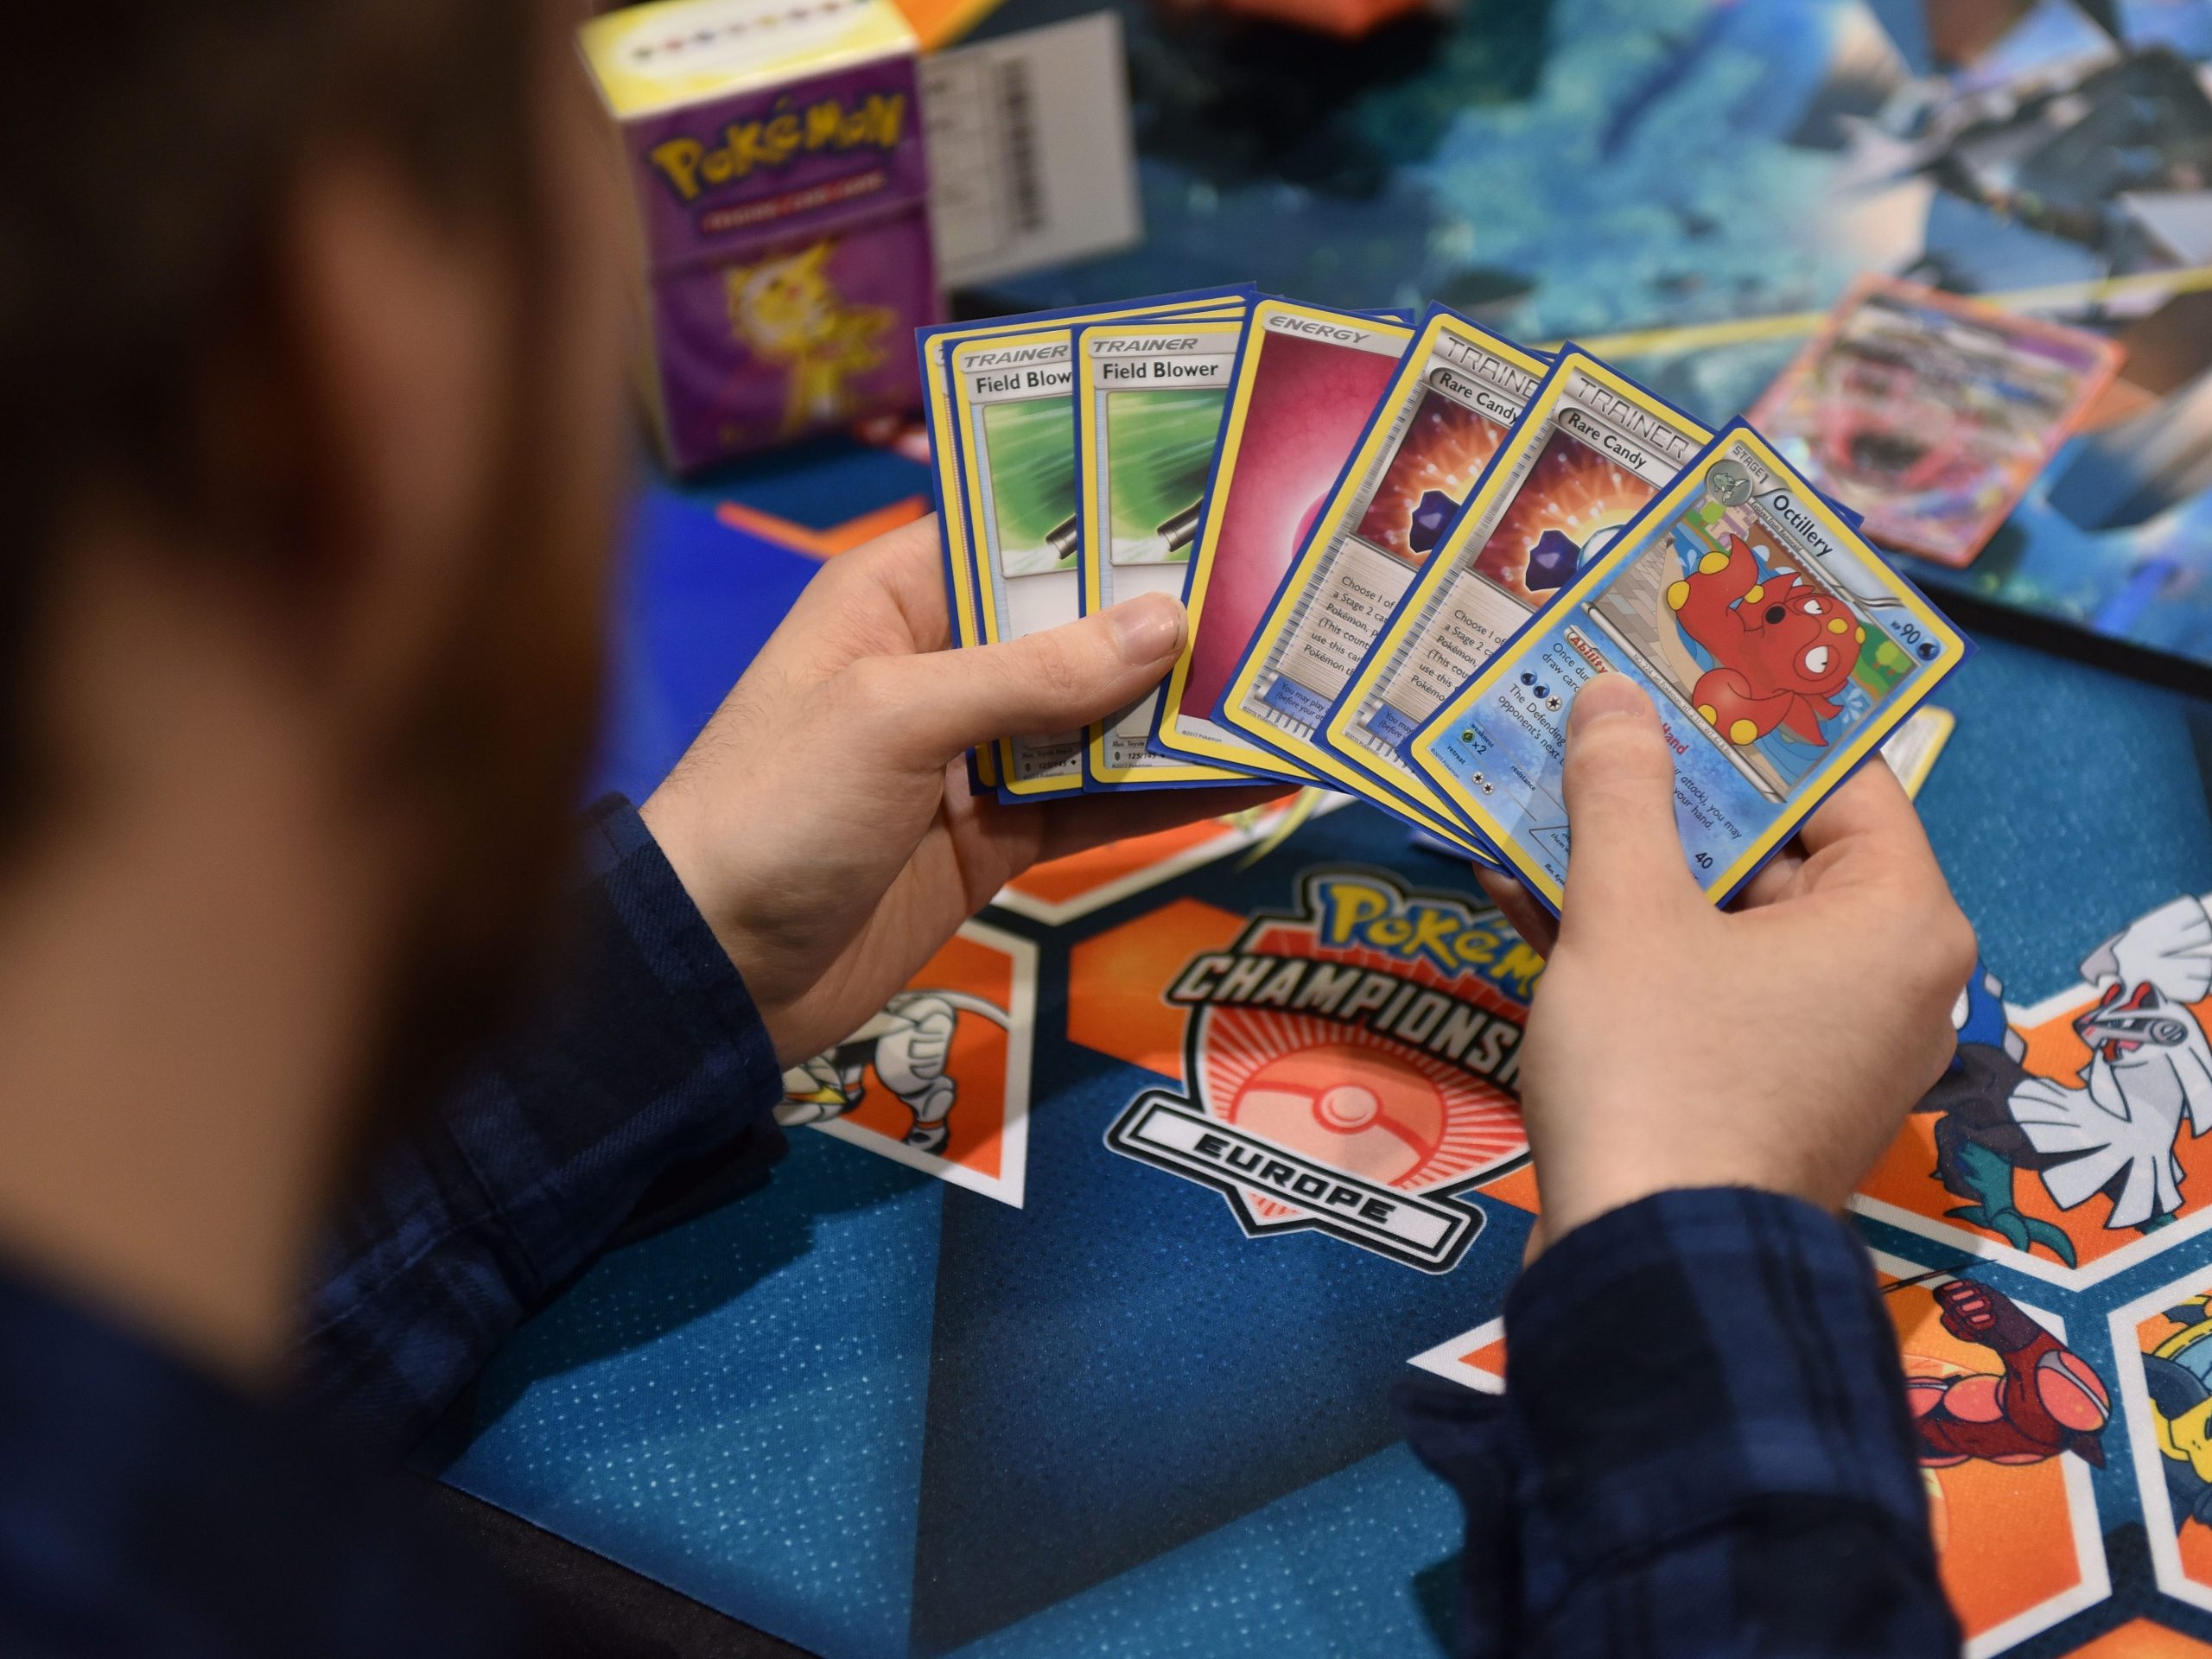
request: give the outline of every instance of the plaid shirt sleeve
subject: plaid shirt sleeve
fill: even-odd
[[[1939,1583],[1896,1343],[1865,1252],[1841,1222],[1796,1200],[1739,1188],[1662,1193],[1592,1220],[1540,1256],[1508,1296],[1507,1389],[1494,1398],[1426,1377],[1404,1391],[1414,1449],[1460,1491],[1468,1516],[1458,1644],[1460,1655],[1885,1656],[1956,1655],[1961,1638]]]
[[[307,1402],[370,1449],[397,1453],[412,1443],[513,1329],[637,1218],[641,1205],[698,1208],[757,1177],[784,1149],[771,1113],[783,1090],[772,1046],[741,979],[633,809],[612,797],[588,814],[578,972],[372,1171],[336,1228],[309,1295],[296,1378]]]

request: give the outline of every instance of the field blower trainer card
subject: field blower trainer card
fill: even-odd
[[[1077,512],[1072,344],[1074,330],[1084,321],[1146,315],[1145,309],[1125,307],[1068,315],[1042,327],[1017,319],[1005,330],[957,339],[946,353],[962,512],[942,523],[950,556],[963,568],[955,575],[955,592],[963,579],[975,594],[976,643],[999,642],[1076,620],[1083,612],[1075,553],[1080,529]],[[1080,731],[1002,739],[996,747],[997,782],[1001,795],[1028,799],[1082,790]],[[1242,309],[1240,298],[1193,296],[1199,310]],[[1159,308],[1162,316],[1183,315],[1174,296],[1165,296]]]
[[[1611,546],[1415,735],[1408,750],[1416,766],[1551,907],[1560,905],[1569,862],[1568,826],[1559,785],[1568,712],[1578,690],[1600,672],[1627,673],[1651,695],[1676,758],[1676,820],[1692,874],[1717,902],[1729,896],[1970,652],[1967,642],[1747,424],[1727,429]]]
[[[1080,532],[1077,553],[1085,614],[1145,594],[1165,591],[1180,596],[1217,448],[1231,373],[1245,327],[1242,320],[1088,325],[1077,334],[1077,472]],[[1095,785],[1141,786],[1249,780],[1249,775],[1154,753],[1148,739],[1160,695],[1156,688],[1085,734],[1087,779]]]

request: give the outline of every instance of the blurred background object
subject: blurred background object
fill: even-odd
[[[2123,375],[1969,568],[1916,568],[1971,626],[2007,628],[2140,674],[2189,678],[2212,659],[2212,3],[2189,0],[1485,0],[1388,17],[1355,40],[1209,6],[1121,0],[1103,15],[1077,0],[1006,0],[954,19],[970,50],[1001,50],[1042,26],[1085,16],[1118,21],[1136,167],[1133,211],[1109,215],[1116,251],[955,278],[954,314],[980,316],[1249,278],[1266,290],[1351,308],[1441,301],[1526,341],[1588,344],[1709,423],[1747,409],[1858,276],[1878,271],[2111,336],[2127,347]],[[835,444],[703,482],[702,499],[811,535],[927,493],[910,425],[893,420],[871,429],[881,464]],[[1065,100],[1001,95],[984,114],[986,77],[970,72],[931,124],[949,147],[990,123],[989,152],[1014,157],[1048,150]],[[984,169],[940,162],[938,212]],[[1096,153],[1096,125],[1073,149]]]

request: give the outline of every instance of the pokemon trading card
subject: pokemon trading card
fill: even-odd
[[[950,642],[957,648],[980,643],[978,609],[972,564],[966,556],[967,531],[960,492],[957,443],[954,438],[948,353],[957,340],[950,327],[918,330],[925,417],[931,439],[931,473],[948,600]],[[995,790],[999,780],[995,744],[983,744],[969,752],[972,785]]]
[[[1077,459],[1080,532],[1077,553],[1085,614],[1149,592],[1180,594],[1221,432],[1227,395],[1245,321],[1235,320],[1087,325],[1077,333]],[[1093,724],[1085,734],[1086,779],[1095,786],[1156,786],[1249,780],[1249,775],[1151,752],[1148,738],[1160,694],[1156,688],[1109,720]]]
[[[962,504],[958,448],[955,434],[949,353],[963,340],[1001,334],[1021,327],[1043,327],[1071,316],[1136,315],[1185,302],[1180,296],[1132,302],[1127,308],[1103,313],[1093,308],[1068,308],[971,323],[937,325],[916,330],[927,428],[931,441],[932,480],[947,587],[952,645],[961,647],[982,643],[976,579]],[[1198,290],[1186,298],[1201,310],[1218,304],[1240,309],[1253,291],[1247,286]],[[988,788],[997,784],[995,747],[986,745],[970,753],[976,781]]]
[[[1888,737],[1970,650],[1968,643],[1753,430],[1739,421],[1729,428],[1414,737],[1407,750],[1414,765],[1477,826],[1542,901],[1557,909],[1569,865],[1568,824],[1559,786],[1568,715],[1579,690],[1601,672],[1627,673],[1653,697],[1676,764],[1676,820],[1691,873],[1716,902],[1730,896],[1837,784]]]
[[[1524,412],[1322,722],[1320,740],[1383,791],[1433,814],[1451,817],[1451,807],[1408,763],[1402,747],[1416,729],[1616,535],[1711,437],[1708,429],[1593,357],[1566,348],[1529,401]]]
[[[1908,798],[1916,798],[1956,726],[1956,716],[1951,710],[1924,703],[1915,710],[1881,747],[1881,756],[1898,779]]]
[[[1440,307],[1430,312],[1247,650],[1220,707],[1224,721],[1315,773],[1364,795],[1385,797],[1382,804],[1432,834],[1465,839],[1447,821],[1376,789],[1370,779],[1314,739],[1319,727],[1533,395],[1548,362]]]
[[[1972,562],[2118,370],[2124,352],[2116,343],[2094,334],[1879,276],[1865,278],[1847,295],[1820,334],[1774,382],[1746,416],[1810,482],[1848,499],[1866,514],[1866,533],[1875,541],[1956,568]]]
[[[1217,721],[1217,706],[1296,553],[1329,495],[1413,335],[1411,328],[1348,312],[1267,298],[1255,305],[1237,361],[1218,454],[1185,588],[1190,637],[1160,699],[1151,743],[1162,753],[1299,782],[1317,782],[1313,775]]]

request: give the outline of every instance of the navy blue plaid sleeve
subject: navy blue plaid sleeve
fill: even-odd
[[[632,808],[611,797],[588,813],[575,973],[403,1143],[381,1159],[336,1229],[309,1300],[296,1380],[308,1402],[372,1449],[398,1452],[418,1437],[515,1326],[648,1208],[732,1191],[779,1156],[784,1142],[771,1114],[783,1090],[772,1046],[738,975]]]
[[[1894,1335],[1862,1247],[1837,1219],[1793,1199],[1738,1188],[1662,1193],[1592,1220],[1539,1257],[1507,1299],[1507,1388],[1495,1398],[1427,1378],[1406,1391],[1414,1447],[1460,1492],[1468,1513],[1458,1645],[1462,1655],[1883,1656],[1889,1659],[1957,1653],[1961,1637],[1939,1583]]]

